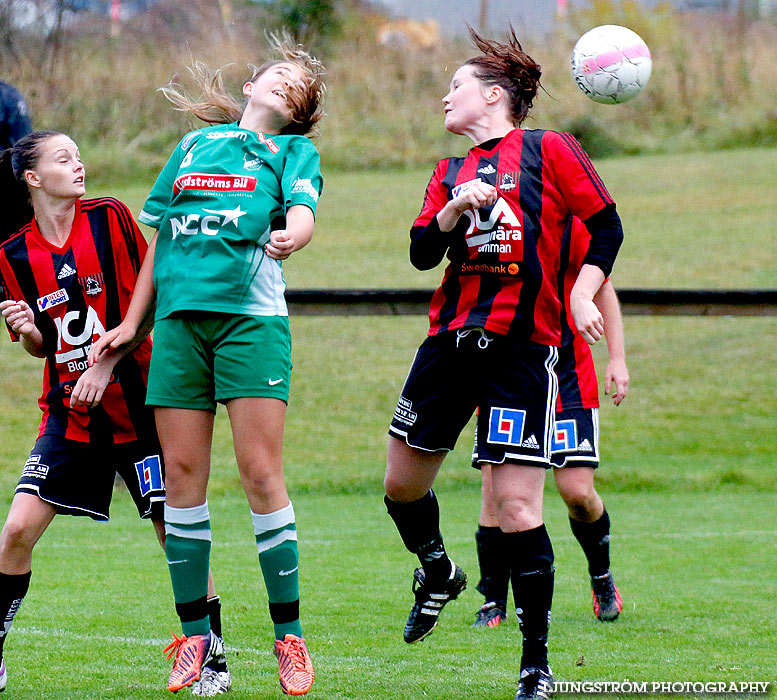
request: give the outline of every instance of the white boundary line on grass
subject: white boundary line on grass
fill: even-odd
[[[162,647],[166,646],[172,639],[162,638],[146,638],[129,636],[94,634],[88,634],[56,629],[48,629],[36,626],[13,625],[13,636],[22,635],[38,637],[39,636],[65,638],[80,641],[91,641],[122,644],[131,644],[147,646]],[[242,654],[264,654],[264,650],[253,648],[239,648],[227,644],[227,651]],[[267,654],[273,652],[268,645]]]
[[[777,529],[772,530],[746,530],[682,532],[651,532],[647,534],[640,532],[635,533],[618,531],[613,537],[618,540],[635,539],[673,539],[751,537],[763,537],[774,538],[777,534]],[[46,548],[83,549],[83,544],[79,542],[67,541],[47,541],[42,545]],[[329,539],[303,538],[301,546],[334,546],[341,544],[340,540]],[[243,547],[250,550],[253,546],[247,540],[235,541],[229,541],[215,540],[213,544],[214,549],[222,547]],[[449,536],[444,539],[449,543],[470,541],[464,537]],[[573,540],[573,535],[562,534],[553,537],[554,541]],[[116,545],[106,543],[105,547],[112,547]]]

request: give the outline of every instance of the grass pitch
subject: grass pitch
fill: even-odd
[[[602,464],[597,481],[613,521],[613,568],[626,605],[621,620],[600,624],[592,615],[584,558],[569,530],[565,508],[549,482],[544,513],[556,552],[557,580],[550,640],[550,660],[558,680],[649,681],[777,681],[777,621],[774,418],[777,413],[777,376],[769,349],[777,346],[777,318],[626,317],[625,329],[632,382],[627,400],[616,409],[602,399]],[[285,442],[286,473],[300,529],[303,625],[318,674],[311,698],[505,700],[515,693],[520,636],[515,620],[493,631],[470,628],[479,604],[474,536],[479,504],[478,473],[468,467],[471,425],[445,463],[437,484],[447,547],[471,577],[468,590],[445,610],[438,630],[423,644],[405,646],[400,634],[412,600],[410,589],[414,560],[403,548],[381,501],[387,425],[414,351],[427,330],[424,317],[292,318],[294,375]],[[170,629],[178,629],[166,565],[148,523],[138,521],[126,492],[117,488],[111,523],[97,524],[82,518],[57,518],[34,552],[32,586],[5,646],[10,679],[6,696],[25,700],[140,699],[172,697],[165,689],[169,665],[161,653]],[[762,194],[777,185],[774,152],[748,152],[610,161],[598,164],[623,213],[627,236],[615,278],[622,286],[773,287],[777,269],[773,201]],[[428,173],[336,175],[328,179],[314,244],[287,265],[290,286],[435,286],[441,270],[422,276],[407,264],[407,229],[420,204]],[[233,699],[281,698],[268,615],[247,505],[241,493],[224,412],[217,419],[209,499],[213,524],[213,568],[224,605],[224,625],[235,682]],[[42,363],[0,339],[0,512],[4,513],[36,432]],[[150,182],[113,193],[138,212]],[[674,173],[673,187],[637,186]],[[747,203],[741,208],[723,190],[733,187]],[[597,365],[604,371],[604,346],[596,345]]]
[[[549,653],[556,678],[566,680],[715,681],[774,680],[775,611],[773,494],[746,493],[737,487],[709,494],[622,493],[606,496],[613,521],[613,564],[626,607],[617,623],[601,624],[592,615],[584,558],[569,530],[560,500],[549,492],[545,512],[556,552],[557,581]],[[470,588],[444,610],[438,629],[424,642],[410,647],[401,640],[402,628],[412,600],[410,585],[414,559],[402,549],[378,494],[328,495],[300,494],[294,497],[300,532],[303,622],[318,675],[311,698],[412,698],[489,700],[512,697],[515,692],[520,636],[515,618],[496,630],[476,630],[469,627],[482,600],[477,592],[474,526],[477,516],[476,488],[440,490],[448,549],[470,574]],[[56,520],[36,551],[33,584],[5,649],[10,676],[9,697],[31,700],[90,698],[163,698],[169,666],[161,654],[167,628],[178,629],[165,564],[147,524],[137,522],[126,494],[118,493],[112,522],[104,527],[67,517]],[[225,632],[235,681],[234,699],[282,697],[271,647],[271,628],[245,501],[233,494],[211,500],[214,536],[213,567],[223,599]]]
[[[775,680],[777,649],[775,484],[771,417],[777,412],[774,374],[765,358],[731,362],[731,358],[747,354],[751,336],[773,345],[777,332],[773,319],[682,318],[626,318],[633,383],[624,405],[602,407],[602,464],[598,484],[613,521],[613,567],[627,607],[616,624],[601,624],[592,617],[584,558],[568,528],[565,510],[550,479],[546,492],[545,515],[556,552],[557,579],[550,644],[551,664],[560,680],[720,681]],[[439,629],[426,641],[410,648],[400,638],[412,598],[410,588],[414,558],[405,552],[381,501],[387,422],[415,346],[423,336],[424,319],[384,318],[365,319],[295,318],[294,378],[286,441],[286,471],[300,530],[303,623],[318,675],[311,697],[464,700],[510,699],[515,690],[520,637],[515,621],[493,631],[469,628],[479,604],[474,536],[479,504],[478,473],[468,466],[471,425],[444,466],[437,487],[448,549],[470,574],[469,589],[445,610]],[[58,517],[35,550],[32,587],[5,647],[10,676],[9,698],[163,698],[169,666],[161,654],[169,629],[178,630],[166,566],[148,523],[138,521],[125,491],[118,489],[110,524]],[[209,502],[213,521],[213,568],[224,605],[224,622],[235,679],[234,698],[281,697],[271,642],[271,630],[247,506],[240,491],[225,412],[218,415]],[[33,402],[41,365],[3,341],[0,359],[15,372],[3,375],[1,412],[13,429],[3,430],[1,488],[6,505],[39,418]],[[682,355],[690,337],[707,347],[705,355]]]

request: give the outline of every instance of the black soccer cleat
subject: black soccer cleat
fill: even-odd
[[[554,683],[552,673],[549,667],[541,668],[532,667],[521,670],[520,680],[515,698],[515,700],[524,700],[545,699],[550,698],[553,693]]]
[[[417,642],[423,639],[433,631],[437,624],[440,612],[448,602],[457,598],[460,592],[466,588],[467,576],[459,566],[452,562],[452,571],[450,577],[442,583],[426,582],[424,568],[417,568],[414,572],[413,590],[416,600],[410,612],[404,631],[404,641],[409,644]]]
[[[593,610],[596,617],[601,621],[614,621],[619,615],[623,608],[623,604],[622,599],[616,586],[611,572],[607,570],[607,573],[601,576],[591,577],[593,601]]]
[[[491,601],[485,603],[478,611],[475,616],[475,621],[472,626],[475,627],[496,627],[507,619],[506,606],[506,601]]]

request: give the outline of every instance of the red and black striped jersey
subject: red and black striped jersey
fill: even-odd
[[[569,232],[562,238],[561,267],[559,275],[559,290],[563,303],[563,309],[561,321],[561,345],[555,370],[559,381],[559,390],[556,407],[557,412],[573,409],[599,407],[599,397],[598,382],[592,353],[589,345],[576,329],[570,309],[570,295],[584,261],[590,242],[590,234],[582,221],[574,217]]]
[[[75,441],[98,443],[123,443],[152,433],[153,419],[144,402],[152,342],[148,338],[132,353],[118,362],[100,405],[93,409],[69,408],[70,395],[79,377],[88,366],[88,351],[95,338],[119,324],[126,313],[147,245],[127,207],[113,198],[100,198],[77,201],[71,234],[62,247],[55,246],[42,236],[34,219],[0,246],[0,275],[4,298],[27,301],[34,313],[35,323],[43,336],[46,359],[39,405],[43,413],[39,435],[55,435]],[[13,341],[19,337],[9,329]]]
[[[562,238],[573,216],[585,220],[614,202],[580,144],[569,134],[543,130],[515,129],[498,141],[473,147],[464,158],[448,158],[438,162],[427,189],[422,210],[413,227],[426,227],[447,203],[477,179],[497,187],[498,198],[493,206],[465,212],[449,236],[447,255],[450,261],[441,285],[434,293],[430,307],[430,335],[465,327],[481,327],[499,334],[515,334],[537,343],[558,346],[561,342],[561,304],[558,283]]]

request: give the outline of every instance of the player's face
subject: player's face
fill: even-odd
[[[291,122],[292,116],[291,104],[294,97],[292,93],[294,89],[301,90],[305,86],[303,70],[294,64],[286,62],[281,62],[271,66],[252,82],[248,82],[244,85],[243,92],[249,99],[249,107],[274,115],[273,120],[278,128],[283,128]]]
[[[57,135],[43,142],[39,147],[39,158],[34,169],[25,172],[25,177],[29,186],[57,198],[77,198],[83,196],[85,192],[85,169],[81,161],[79,149],[75,143],[68,137],[64,135]]]
[[[445,128],[453,134],[463,134],[485,114],[487,105],[485,94],[485,84],[474,75],[474,66],[464,65],[457,70],[452,79],[449,92],[442,99],[444,105],[445,119]]]

